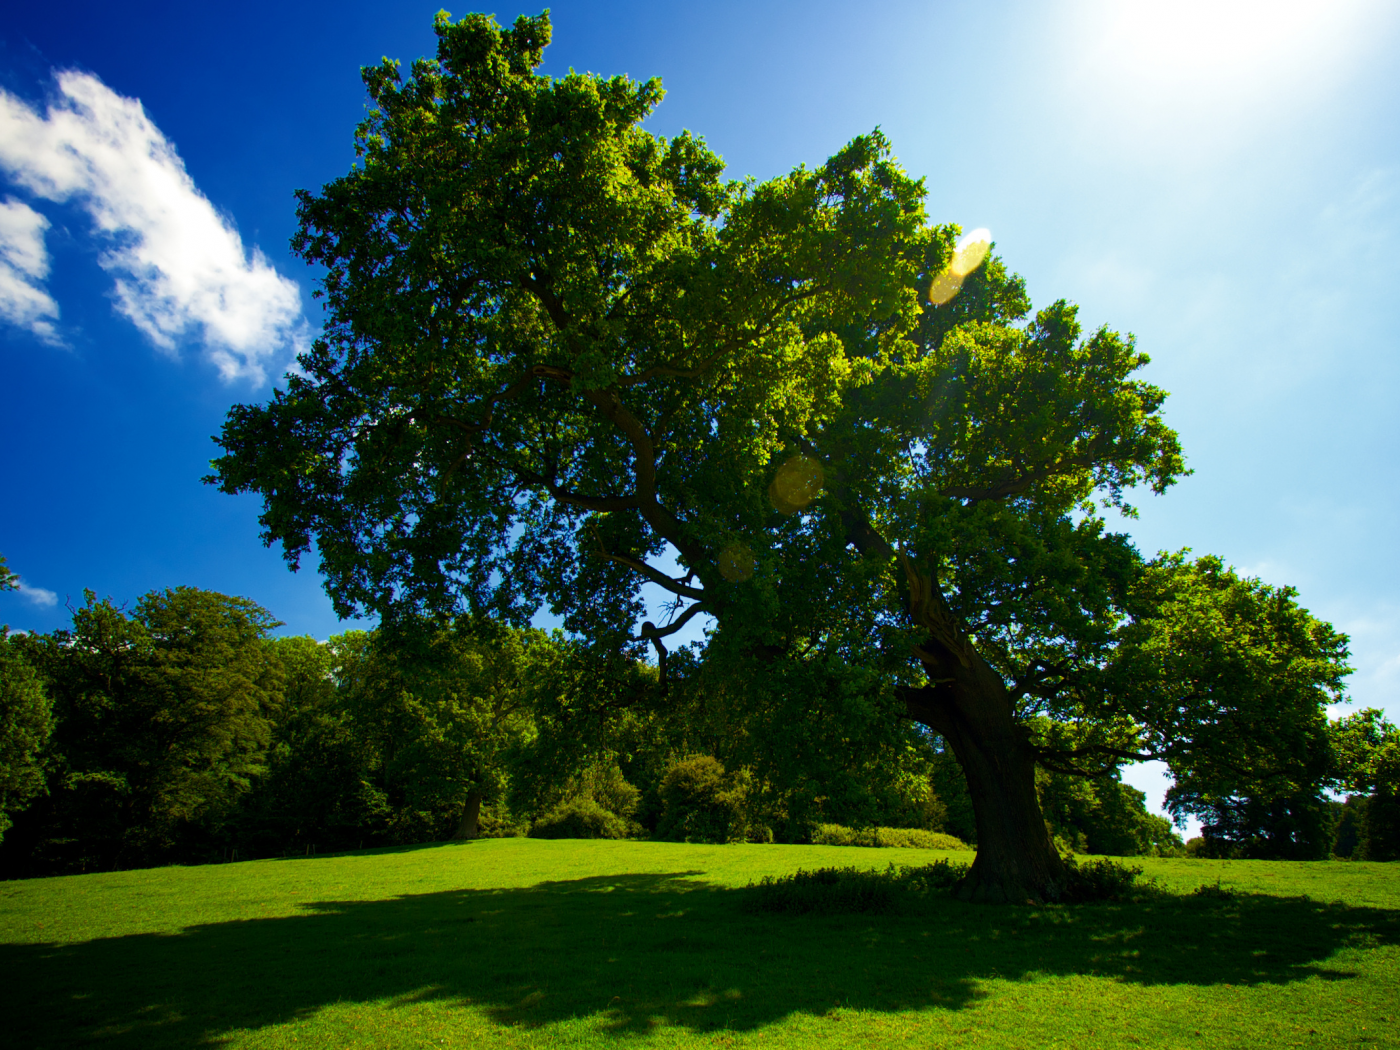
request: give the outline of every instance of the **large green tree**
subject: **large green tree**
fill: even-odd
[[[922,184],[899,169],[879,131],[858,138],[823,165],[763,182],[722,180],[722,161],[689,133],[663,140],[640,127],[662,96],[658,81],[537,75],[549,19],[520,17],[509,31],[476,14],[456,23],[439,15],[437,58],[416,61],[408,78],[390,61],[363,71],[375,107],[357,132],[358,164],[319,193],[301,192],[296,250],[325,269],[326,330],[270,403],[231,410],[212,480],[230,492],[261,492],[265,540],[281,543],[292,564],[314,543],[337,610],[412,608],[526,617],[544,601],[599,647],[655,645],[665,677],[667,638],[700,612],[719,621],[709,658],[742,681],[763,673],[795,697],[831,690],[837,664],[893,684],[869,692],[872,711],[916,720],[943,739],[961,764],[975,808],[979,854],[961,892],[979,900],[1045,899],[1062,893],[1067,875],[1038,807],[1034,770],[1139,754],[1128,714],[1092,706],[1088,677],[1108,662],[1142,561],[1101,515],[1140,483],[1160,493],[1185,469],[1175,435],[1158,416],[1165,394],[1132,376],[1147,360],[1129,340],[1105,329],[1086,334],[1065,302],[1032,314],[1022,282],[951,227],[928,224]],[[1069,751],[1034,727],[1043,718],[1105,722],[1105,737]],[[670,621],[636,627],[647,582],[676,598]]]
[[[270,737],[264,760],[265,770],[248,793],[242,796],[221,837],[228,848],[246,856],[266,856],[289,852],[346,850],[389,842],[392,813],[379,774],[383,765],[371,739],[358,730],[344,704],[340,688],[344,665],[359,660],[363,632],[352,632],[321,643],[308,636],[280,637],[264,643],[283,674],[282,696],[270,721]]]

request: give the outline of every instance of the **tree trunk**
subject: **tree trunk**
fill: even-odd
[[[1041,810],[1035,784],[1035,756],[1027,728],[1016,719],[1013,701],[1001,675],[987,662],[949,608],[934,577],[922,573],[902,551],[898,555],[909,585],[908,597],[911,620],[930,631],[928,640],[914,651],[925,667],[931,686],[902,691],[909,716],[944,737],[964,772],[975,813],[978,838],[975,861],[955,892],[959,898],[972,901],[1021,903],[1060,900],[1069,888],[1067,867],[1054,847]]]
[[[480,810],[484,795],[480,789],[473,789],[469,794],[465,803],[464,808],[454,839],[459,840],[479,838],[479,824]]]
[[[1043,817],[1035,785],[1035,759],[1027,729],[1015,720],[1012,701],[1001,677],[970,645],[956,652],[931,640],[920,654],[935,686],[903,692],[909,716],[942,736],[952,750],[966,778],[977,824],[977,854],[970,870],[955,892],[960,899],[996,903],[1044,902],[1062,899],[1068,887],[1068,871],[1052,842]]]

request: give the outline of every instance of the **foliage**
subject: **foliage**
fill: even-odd
[[[796,914],[827,914],[881,912],[903,909],[927,895],[929,891],[950,888],[966,874],[966,865],[952,864],[945,859],[923,867],[898,867],[892,863],[883,871],[852,867],[827,867],[809,871],[800,869],[786,876],[767,876],[748,887],[749,896],[745,904],[748,911]]]
[[[1166,803],[1175,816],[1199,815],[1206,839],[1217,841],[1216,851],[1237,849],[1250,856],[1325,857],[1331,839],[1322,792],[1333,772],[1325,706],[1342,701],[1348,639],[1295,603],[1296,591],[1240,577],[1213,556],[1192,561],[1177,553],[1157,559],[1133,585],[1129,606],[1134,616],[1118,631],[1118,648],[1100,683],[1103,711],[1118,711],[1131,720],[1121,728],[1147,756],[1167,760],[1175,779]]]
[[[816,823],[881,824],[941,830],[947,812],[929,777],[935,755],[928,736],[901,716],[893,680],[840,659],[811,653],[802,658],[781,657],[758,664],[720,640],[712,640],[697,663],[672,657],[671,680],[665,700],[674,750],[710,753],[726,766],[750,771],[746,802],[751,823],[769,825],[782,841],[803,841]]]
[[[1368,799],[1364,796],[1352,795],[1341,801],[1331,802],[1333,834],[1331,854],[1342,859],[1366,859],[1366,811]]]
[[[973,848],[954,836],[915,828],[878,827],[857,829],[834,824],[820,824],[813,829],[811,841],[815,845],[912,848],[969,851]]]
[[[722,763],[712,756],[700,754],[677,759],[666,771],[659,788],[663,807],[656,837],[669,841],[718,843],[744,841],[750,832],[745,805],[749,780],[745,775],[728,773]]]
[[[800,870],[782,877],[766,877],[749,887],[748,910],[797,914],[814,913],[873,912],[908,909],[927,903],[930,892],[952,888],[965,877],[969,866],[945,858],[923,867],[889,865],[884,871],[853,867]],[[1062,901],[1079,903],[1120,900],[1158,893],[1155,885],[1138,883],[1144,869],[1100,859],[1082,865],[1072,861],[1066,863],[1069,877],[1061,896]]]
[[[1348,806],[1359,811],[1356,848],[1346,852],[1360,859],[1400,860],[1400,731],[1385,719],[1382,712],[1372,707],[1330,723],[1329,729],[1339,782],[1343,789],[1366,795],[1348,801]]]
[[[1325,859],[1331,854],[1333,839],[1332,809],[1325,799],[1313,794],[1264,798],[1232,797],[1193,800],[1194,811],[1203,817],[1200,855],[1210,857],[1303,860]]]
[[[1052,835],[1063,847],[1076,853],[1113,856],[1172,855],[1184,846],[1167,819],[1147,811],[1145,793],[1123,783],[1116,770],[1104,776],[1085,778],[1042,769],[1037,771],[1037,786],[1043,812]]]
[[[1066,901],[1083,902],[1120,900],[1133,896],[1148,895],[1156,890],[1151,883],[1139,884],[1138,880],[1143,873],[1142,866],[1123,865],[1109,860],[1100,859],[1081,864],[1073,861],[1068,862],[1069,883],[1065,897]]]
[[[8,627],[0,627],[0,839],[12,824],[12,814],[22,811],[33,798],[46,792],[43,753],[53,729],[51,703],[39,676],[25,659],[19,645],[10,638]],[[7,584],[3,562],[0,558],[0,590]]]
[[[629,837],[632,829],[624,818],[606,809],[592,798],[576,798],[562,803],[536,819],[529,828],[529,836],[533,838],[558,839],[620,839]]]
[[[1400,795],[1400,730],[1384,718],[1384,712],[1374,708],[1368,708],[1349,716],[1343,717],[1329,725],[1329,735],[1336,762],[1339,782],[1343,789],[1357,793],[1387,792]]]
[[[358,734],[377,754],[388,803],[394,815],[391,833],[398,841],[477,836],[481,803],[503,801],[507,790],[507,755],[533,735],[532,699],[536,685],[548,681],[548,668],[558,657],[550,636],[538,630],[516,630],[485,620],[464,618],[446,627],[425,620],[399,621],[341,647],[339,699]]]
[[[246,857],[300,854],[306,849],[334,851],[387,842],[392,813],[378,774],[381,762],[366,734],[360,733],[343,704],[338,687],[342,665],[358,651],[364,635],[353,633],[334,637],[324,644],[306,636],[276,638],[267,643],[284,676],[283,699],[272,722],[265,773],[241,800],[227,827],[227,847]]]
[[[6,558],[0,554],[0,591],[11,590],[15,590],[19,588],[19,577],[13,570],[8,567]]]
[[[633,818],[640,805],[641,791],[627,780],[616,762],[599,762],[585,769],[578,779],[577,788],[579,794],[592,799],[605,809],[626,820]]]
[[[568,780],[559,790],[559,801],[535,818],[528,831],[532,837],[555,838],[612,838],[635,837],[643,832],[642,826],[633,820],[640,806],[641,790],[628,782],[615,761],[596,761]]]
[[[264,771],[272,717],[281,703],[283,671],[264,640],[277,621],[251,600],[185,587],[145,594],[131,615],[88,590],[84,606],[74,611],[71,628],[23,639],[25,654],[43,678],[53,702],[54,729],[46,755],[49,794],[25,812],[15,826],[14,864],[73,870],[149,864],[170,857],[197,830],[228,818],[239,799]]]

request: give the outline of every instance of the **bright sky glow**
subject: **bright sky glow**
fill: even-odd
[[[1143,80],[1208,91],[1231,83],[1296,80],[1299,69],[1312,73],[1344,57],[1364,16],[1377,5],[1339,0],[1323,3],[1312,0],[1114,0],[1089,6],[1088,19],[1101,27],[1101,47],[1124,70]]]

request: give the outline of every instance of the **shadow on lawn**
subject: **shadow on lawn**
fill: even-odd
[[[1141,984],[1282,984],[1315,975],[1345,981],[1351,973],[1326,966],[1329,955],[1350,944],[1400,944],[1400,913],[1261,896],[1229,900],[1176,896],[1135,904],[1033,909],[963,905],[942,898],[917,915],[774,916],[745,914],[738,891],[714,887],[684,873],[589,878],[506,890],[461,890],[383,900],[307,904],[303,915],[197,926],[176,935],[132,935],[68,945],[0,945],[0,977],[9,1003],[6,1034],[16,1046],[186,1046],[220,1041],[220,1033],[286,1022],[337,1002],[438,1000],[477,1007],[498,1024],[532,1026],[596,1015],[603,1028],[624,1035],[669,1022],[696,1030],[757,1028],[796,1013],[823,1014],[837,1005],[866,1010],[958,1009],[983,996],[985,979],[1090,974]]]

